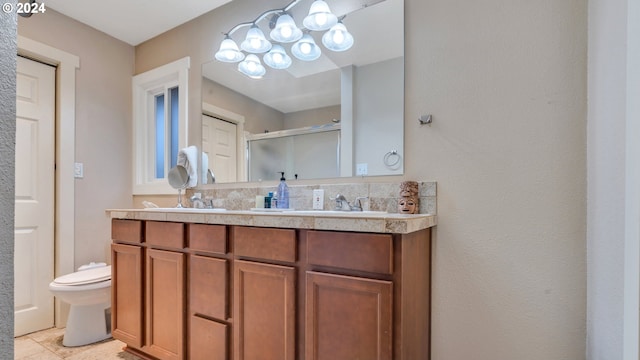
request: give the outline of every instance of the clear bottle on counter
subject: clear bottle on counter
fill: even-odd
[[[277,208],[284,209],[288,209],[289,207],[289,189],[284,176],[285,172],[281,172],[280,185],[279,183],[278,190],[278,195],[279,195],[277,204]]]

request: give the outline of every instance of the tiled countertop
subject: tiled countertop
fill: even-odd
[[[424,214],[409,215],[373,212],[355,212],[295,211],[269,212],[242,210],[244,211],[232,210],[221,211],[202,209],[179,209],[166,208],[162,209],[106,209],[111,218],[162,221],[211,224],[285,228],[327,230],[384,233],[393,233],[406,234],[435,226],[437,222],[436,215]]]

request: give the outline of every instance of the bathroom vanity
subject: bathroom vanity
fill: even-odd
[[[372,213],[344,213],[306,212],[258,213],[247,211],[218,212],[173,210],[155,211],[140,210],[109,210],[112,220],[112,336],[126,343],[127,351],[147,359],[234,359],[323,360],[380,359],[413,360],[430,358],[430,262],[431,228],[437,223],[434,215],[407,215]]]

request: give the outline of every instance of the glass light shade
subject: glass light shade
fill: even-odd
[[[323,35],[322,40],[323,45],[328,49],[334,51],[338,52],[347,50],[353,46],[354,40],[353,36],[348,32],[344,24],[339,22]]]
[[[312,3],[308,15],[304,18],[303,23],[304,27],[310,30],[317,31],[322,31],[327,30],[337,23],[338,19],[330,10],[328,5],[325,1],[321,0],[317,0]]]
[[[218,51],[216,52],[215,57],[218,61],[225,62],[234,63],[243,60],[245,56],[239,49],[236,43],[228,35],[222,42]]]
[[[249,77],[255,79],[259,79],[263,77],[266,72],[265,68],[260,62],[259,58],[255,54],[250,54],[246,56],[245,60],[238,64],[238,70]]]
[[[291,65],[292,61],[291,57],[287,55],[284,48],[280,45],[275,44],[272,48],[268,53],[264,55],[263,59],[265,63],[272,68],[277,69],[286,69]]]
[[[320,57],[321,53],[321,49],[315,42],[313,38],[309,34],[305,34],[301,39],[292,46],[291,50],[293,55],[297,58],[304,61],[310,61],[315,60]]]
[[[244,50],[251,53],[263,53],[269,51],[273,45],[265,38],[263,31],[254,24],[247,33],[245,40],[241,43],[240,47]]]
[[[287,43],[294,42],[298,40],[302,37],[303,33],[296,25],[294,19],[290,15],[285,13],[279,17],[274,28],[270,33],[270,37],[275,41],[282,43]]]

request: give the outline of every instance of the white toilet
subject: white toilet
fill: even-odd
[[[91,263],[81,266],[77,272],[57,277],[49,286],[50,291],[60,300],[70,304],[70,310],[63,339],[63,345],[71,347],[84,345],[100,341],[111,337],[111,265],[108,266],[104,263]]]

